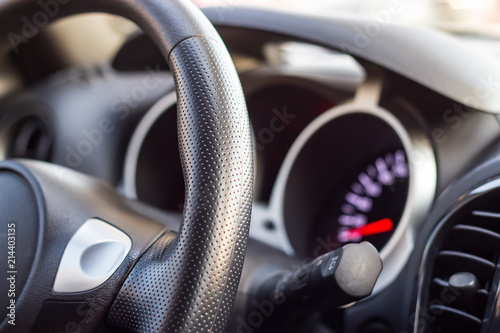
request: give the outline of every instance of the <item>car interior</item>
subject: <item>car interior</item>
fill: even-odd
[[[0,0],[0,268],[1,332],[146,332],[283,333],[500,333],[500,194],[500,5],[498,1],[440,0],[355,0],[302,2],[293,0]]]

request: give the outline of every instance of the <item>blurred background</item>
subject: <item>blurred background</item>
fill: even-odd
[[[295,11],[326,14],[331,13],[353,13],[376,19],[379,12],[397,6],[401,12],[394,16],[394,21],[400,23],[426,25],[449,31],[454,33],[494,37],[500,37],[500,0],[311,0],[307,1],[299,0],[193,0],[199,7],[212,6],[227,7],[226,13],[230,12],[230,7],[242,6],[265,7],[273,7]]]
[[[319,15],[356,15],[375,20],[386,20],[384,13],[390,13],[389,22],[399,24],[425,26],[437,28],[470,40],[476,44],[483,44],[490,50],[500,55],[500,46],[498,42],[500,38],[500,0],[310,0],[306,1],[302,0],[191,0],[200,7],[218,6],[219,13],[222,17],[231,15],[231,11],[240,6],[249,7],[261,7]],[[101,61],[113,54],[123,41],[136,27],[130,22],[120,18],[102,14],[88,14],[61,20],[50,26],[49,30],[59,45],[66,46],[74,63],[82,63],[94,60]],[[94,44],[92,48],[87,47],[90,43]]]
[[[314,15],[354,15],[385,22],[388,18],[390,23],[422,26],[436,28],[453,34],[462,39],[466,39],[472,47],[480,48],[500,56],[500,0],[307,0],[191,0],[200,7],[217,6],[219,15],[223,18],[231,15],[232,10],[240,6],[274,8],[281,10],[292,11]],[[48,27],[45,34],[59,55],[64,55],[67,67],[95,63],[105,62],[112,58],[129,35],[137,29],[135,25],[125,19],[105,14],[86,14],[60,20]],[[0,66],[3,70],[0,74],[0,90],[5,91],[13,90],[16,86],[16,77],[8,72],[1,60]],[[389,12],[391,16],[383,16]]]

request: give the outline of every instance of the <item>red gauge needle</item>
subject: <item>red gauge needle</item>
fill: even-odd
[[[394,230],[393,229],[393,221],[389,218],[385,218],[383,219],[369,223],[361,227],[349,230],[344,231],[342,237],[347,241],[356,241],[363,237],[382,233]]]

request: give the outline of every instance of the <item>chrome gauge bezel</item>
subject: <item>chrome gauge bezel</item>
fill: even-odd
[[[132,199],[138,199],[136,179],[137,165],[142,146],[149,132],[158,119],[166,112],[168,112],[177,103],[176,92],[172,91],[156,102],[146,113],[137,126],[132,136],[126,152],[123,175],[123,181],[120,188],[125,196]]]
[[[393,129],[400,139],[406,152],[410,171],[408,194],[404,211],[398,226],[388,243],[382,249],[381,254],[384,264],[384,268],[375,288],[374,293],[381,291],[393,281],[400,272],[414,248],[414,236],[431,206],[435,195],[437,180],[436,162],[434,152],[430,141],[421,128],[417,128],[416,121],[400,119],[390,112],[365,99],[355,99],[354,101],[335,107],[327,111],[314,120],[297,138],[288,153],[278,175],[271,197],[269,207],[259,206],[254,207],[254,219],[256,223],[252,223],[251,230],[252,237],[282,250],[290,255],[294,255],[295,251],[288,236],[284,217],[284,204],[287,182],[293,166],[303,147],[314,134],[326,124],[341,116],[356,113],[363,113],[374,116],[384,121]],[[275,224],[275,228],[272,233],[257,221],[272,220]]]

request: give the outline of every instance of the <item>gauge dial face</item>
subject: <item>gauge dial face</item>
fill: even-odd
[[[349,243],[355,242],[370,241],[379,251],[388,243],[399,224],[407,205],[411,171],[408,161],[405,130],[396,118],[382,110],[366,112],[353,112],[339,113],[334,109],[320,117],[308,127],[297,141],[300,146],[287,179],[283,208],[289,242],[300,256],[315,257]]]
[[[409,168],[405,152],[401,149],[395,149],[375,158],[365,166],[351,175],[346,175],[344,184],[334,190],[320,210],[318,222],[313,233],[317,235],[327,235],[331,249],[355,242],[368,241],[380,250],[390,239],[402,216],[407,198],[409,183]],[[313,239],[310,248],[314,255],[320,255],[314,245],[318,243]]]

